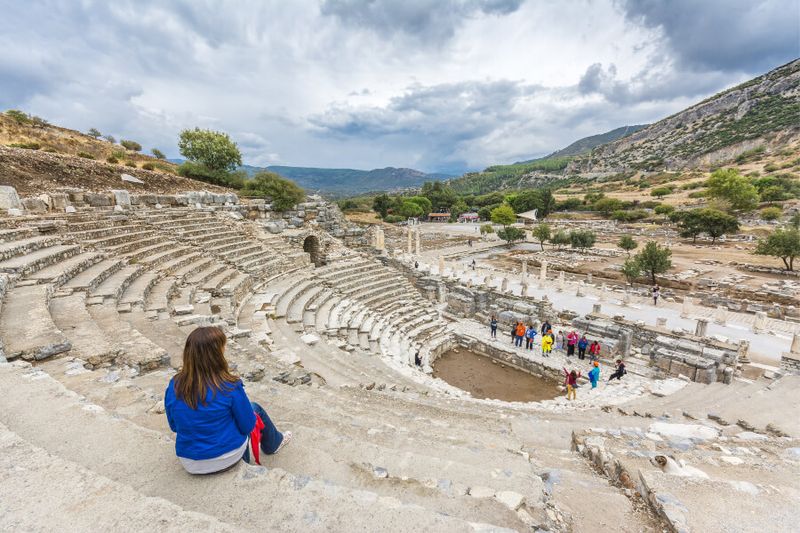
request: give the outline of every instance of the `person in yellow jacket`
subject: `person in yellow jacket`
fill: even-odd
[[[553,339],[551,335],[544,334],[542,338],[542,355],[549,358],[549,355],[552,350],[553,343]]]

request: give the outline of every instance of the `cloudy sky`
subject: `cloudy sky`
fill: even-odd
[[[95,127],[118,138],[130,138],[177,158],[177,136],[180,129],[197,126],[226,131],[239,143],[246,163],[359,168],[398,166],[453,173],[546,154],[579,138],[625,125],[655,121],[707,96],[800,56],[800,0],[229,0],[113,0],[0,0],[0,109],[18,108],[44,117],[56,124],[81,130]]]

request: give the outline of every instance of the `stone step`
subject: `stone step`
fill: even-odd
[[[67,281],[64,285],[65,288],[76,290],[92,290],[102,283],[103,281],[123,267],[125,263],[117,258],[110,258],[102,260],[81,272]]]
[[[64,284],[72,278],[95,264],[103,259],[103,255],[96,252],[84,252],[39,270],[27,276],[26,279],[34,280],[40,283],[51,283],[57,286]]]
[[[27,360],[41,360],[70,350],[72,345],[53,321],[48,307],[50,287],[38,284],[11,288],[6,293],[0,315],[0,338],[4,345],[5,357],[10,360],[20,357]]]
[[[278,468],[249,467],[243,464],[214,476],[213,483],[206,483],[202,491],[197,490],[198,479],[184,473],[174,455],[172,439],[151,431],[142,430],[130,422],[114,419],[101,409],[92,408],[73,397],[59,384],[47,376],[33,380],[35,371],[26,378],[22,370],[6,365],[0,368],[0,385],[4,391],[0,421],[23,438],[64,459],[126,484],[143,495],[164,498],[188,511],[202,512],[239,528],[263,527],[265,514],[248,512],[254,500],[269,502],[269,520],[286,531],[371,530],[378,524],[389,530],[473,531],[481,527],[414,506],[410,507],[399,499],[382,499],[372,492],[356,491],[303,476],[296,476]],[[91,439],[86,435],[103,435],[109,440]],[[55,418],[60,422],[56,425],[47,423]],[[292,454],[290,446],[281,453]],[[309,509],[302,515],[297,509]]]
[[[109,338],[113,339],[115,343],[114,348],[119,351],[118,362],[136,368],[140,371],[148,371],[169,364],[170,358],[168,353],[148,339],[126,321],[121,318],[114,303],[104,303],[87,306],[88,311],[93,319]]]
[[[145,309],[149,311],[164,312],[169,311],[169,303],[170,297],[177,289],[178,278],[171,276],[160,279],[154,284],[150,290],[145,300]]]
[[[34,236],[18,240],[0,243],[0,261],[4,261],[13,257],[30,253],[47,246],[51,246],[57,244],[57,240],[50,236]]]
[[[118,355],[113,342],[100,327],[96,324],[86,308],[86,293],[78,292],[67,296],[53,298],[50,302],[50,311],[53,321],[69,341],[72,347],[70,356],[78,357],[95,367],[111,361]]]
[[[236,531],[236,529],[200,512],[188,512],[162,498],[144,496],[124,483],[112,480],[78,464],[51,453],[22,439],[0,423],[0,481],[6,493],[15,496],[5,501],[3,512],[0,516],[0,529],[11,531],[41,531],[62,529],[65,523],[74,531],[148,531],[165,530],[176,531],[189,530]],[[30,504],[42,501],[47,505]]]
[[[138,265],[128,265],[122,267],[107,278],[90,292],[90,296],[97,297],[119,299],[128,286],[136,280],[143,272],[142,266]]]
[[[22,275],[29,275],[41,269],[72,257],[80,252],[79,246],[73,245],[57,245],[48,247],[41,248],[26,254],[13,257],[0,262],[0,272],[12,273]]]
[[[119,300],[120,304],[138,305],[143,306],[153,286],[160,280],[161,274],[158,272],[144,272],[133,280],[123,291]]]

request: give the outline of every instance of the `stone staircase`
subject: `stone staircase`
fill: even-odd
[[[789,421],[796,382],[738,383],[728,386],[689,384],[682,390],[636,376],[593,393],[582,387],[579,402],[510,403],[469,398],[412,366],[417,350],[425,359],[457,334],[484,335],[476,323],[451,324],[396,271],[367,255],[345,250],[327,265],[311,267],[306,254],[278,236],[261,236],[251,224],[203,210],[174,208],[124,212],[92,211],[41,218],[58,230],[43,235],[31,226],[0,228],[0,354],[11,362],[0,362],[0,483],[13,498],[1,497],[0,530],[46,530],[68,525],[77,530],[201,530],[374,531],[660,531],[673,525],[668,513],[647,498],[666,491],[656,487],[641,495],[607,474],[586,451],[587,430],[626,428],[639,440],[656,418],[685,420],[687,413],[734,436],[744,431],[768,438],[769,458],[790,456],[796,429]],[[218,324],[229,337],[226,356],[245,383],[249,397],[265,406],[280,429],[296,432],[291,446],[264,460],[264,467],[241,464],[213,476],[194,477],[186,474],[174,456],[174,439],[164,418],[163,391],[180,363],[185,336],[199,325]],[[745,465],[748,483],[767,467],[754,459]],[[653,488],[654,472],[640,460],[635,466]],[[793,485],[772,480],[786,490],[774,499],[782,506]],[[769,411],[779,398],[788,398],[786,407]],[[633,447],[645,460],[652,449]],[[765,488],[759,502],[770,504]]]

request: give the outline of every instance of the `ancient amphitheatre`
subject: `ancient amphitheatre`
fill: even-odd
[[[752,255],[759,240],[786,228],[800,208],[797,198],[782,200],[779,220],[763,220],[756,211],[740,216],[740,228],[713,242],[680,237],[679,228],[650,209],[642,221],[624,222],[587,208],[555,210],[546,219],[555,231],[592,230],[598,242],[587,250],[539,243],[531,234],[511,244],[468,223],[392,224],[370,212],[342,212],[336,202],[314,194],[286,209],[276,209],[274,199],[184,177],[152,157],[123,152],[129,164],[111,160],[117,145],[49,124],[22,127],[0,113],[0,259],[0,531],[516,531],[585,532],[796,531],[800,484],[800,280],[774,257]],[[535,171],[514,177],[535,190],[557,180],[557,201],[599,192],[638,205],[661,180],[675,179],[676,190],[664,201],[678,210],[706,205],[707,198],[690,195],[717,167],[728,166],[754,178],[781,170],[800,173],[800,122],[777,123],[799,108],[800,59],[573,160],[563,174]],[[292,445],[259,466],[243,463],[210,476],[190,476],[175,458],[175,438],[165,418],[164,389],[181,364],[185,339],[196,327],[222,327],[228,340],[226,355],[251,398],[264,405],[281,428],[294,432]],[[581,332],[600,342],[601,384],[595,389],[581,376],[576,401],[564,398],[562,367],[588,370],[588,363],[557,351],[550,356],[513,346],[507,333],[516,321]],[[766,120],[774,128],[682,161],[673,151],[652,170],[642,163],[679,144],[653,141],[678,134],[698,138],[726,127],[722,120],[707,128],[710,117],[748,117],[756,100],[777,95],[789,102]],[[616,245],[624,235],[671,249],[673,265],[658,276],[662,299],[654,306],[647,279],[628,285],[619,272],[627,254]],[[542,394],[534,401],[501,400],[477,390],[493,366],[536,380]],[[487,365],[462,389],[437,376],[436,359],[467,353],[478,354]],[[607,383],[616,359],[623,359],[629,372],[621,380]],[[489,320],[499,319],[498,340],[490,337]]]

